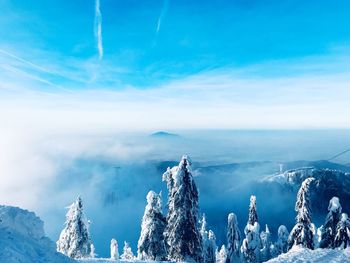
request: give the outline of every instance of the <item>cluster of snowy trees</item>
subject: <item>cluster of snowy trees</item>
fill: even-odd
[[[240,232],[236,215],[232,213],[228,214],[227,227],[227,242],[219,249],[216,244],[215,233],[211,230],[207,230],[207,223],[205,215],[199,221],[199,194],[192,175],[191,160],[184,155],[178,166],[169,169],[163,174],[163,181],[167,182],[168,194],[167,215],[163,215],[161,195],[151,191],[147,195],[147,202],[141,224],[141,232],[137,248],[137,257],[133,253],[128,242],[124,242],[123,253],[119,256],[117,239],[112,239],[110,245],[111,259],[158,261],[166,261],[212,263],[228,263],[243,262],[250,263],[263,262],[286,252],[294,246],[298,245],[311,249],[318,248],[347,248],[350,244],[350,221],[347,214],[343,213],[338,197],[334,197],[330,200],[327,217],[324,225],[317,229],[312,222],[310,199],[310,186],[315,178],[307,178],[302,184],[298,192],[295,210],[297,212],[296,223],[290,233],[284,225],[279,226],[276,241],[272,243],[271,234],[267,225],[264,230],[260,232],[260,228],[255,195],[251,196],[247,223],[244,229],[244,235]],[[89,232],[89,222],[84,215],[82,201],[80,197],[70,206],[66,218],[65,228],[63,229],[57,242],[57,250],[70,257],[75,258],[95,257],[95,250]]]

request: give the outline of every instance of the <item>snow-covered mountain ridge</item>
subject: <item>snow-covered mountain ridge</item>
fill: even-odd
[[[55,244],[50,239],[45,236],[43,225],[43,221],[32,212],[15,207],[7,206],[0,206],[0,262],[7,263],[72,263],[74,261],[57,252]]]
[[[344,171],[325,168],[321,169],[313,167],[300,167],[302,168],[288,170],[282,173],[277,173],[273,175],[265,177],[260,181],[265,182],[274,182],[284,184],[295,185],[299,186],[303,180],[310,177],[314,177],[319,183],[326,181],[331,182],[338,182],[336,183],[342,182],[346,184],[350,183],[350,173],[344,172]]]
[[[326,211],[328,202],[333,196],[337,196],[342,200],[350,200],[350,173],[344,171],[325,168],[304,167],[296,169],[288,170],[282,173],[277,173],[263,178],[258,182],[266,187],[278,187],[287,191],[295,192],[300,186],[305,179],[311,177],[315,178],[315,182],[312,186],[312,193],[311,198],[315,212],[322,211]],[[343,207],[345,211],[350,211],[350,204],[347,202],[343,202]]]

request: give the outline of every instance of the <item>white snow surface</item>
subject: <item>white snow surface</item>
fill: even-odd
[[[284,254],[282,254],[276,258],[266,261],[269,263],[327,263],[343,263],[350,262],[350,248],[342,250],[334,249],[318,249],[312,250],[304,248],[299,246],[294,246],[291,250]]]
[[[338,197],[334,197],[330,200],[329,207],[329,211],[336,212],[338,211],[341,206],[340,205],[339,199]]]
[[[121,259],[116,260],[108,258],[92,258],[90,259],[78,259],[77,262],[86,263],[111,263],[115,262],[122,263],[163,263],[174,263],[176,262],[166,261],[152,261],[134,260],[119,260]]]
[[[43,225],[44,225],[43,221],[32,212],[15,207],[7,206],[0,206],[0,262],[5,263],[65,263],[74,262],[74,261],[64,256],[56,251],[55,243],[45,236]]]

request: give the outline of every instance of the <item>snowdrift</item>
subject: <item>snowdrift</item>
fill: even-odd
[[[299,247],[294,247],[286,253],[281,255],[266,262],[271,263],[302,263],[306,262],[311,263],[309,262],[322,263],[337,263],[337,262],[341,263],[350,262],[350,248],[342,250],[332,249],[320,249],[310,250],[305,248]]]
[[[45,237],[43,221],[32,212],[15,207],[5,206],[0,206],[0,262],[13,263],[18,263],[22,262],[31,263],[71,263],[76,262],[61,254],[56,252],[56,246],[49,238]]]

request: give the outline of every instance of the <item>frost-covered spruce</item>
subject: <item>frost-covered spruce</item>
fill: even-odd
[[[178,166],[167,170],[167,172],[163,174],[163,180],[167,182],[169,192],[168,201],[168,205],[167,226],[164,233],[168,252],[168,259],[177,261],[196,262],[203,262],[202,247],[202,242],[200,232],[198,226],[198,191],[191,172],[191,164],[190,160],[187,156],[183,156],[181,161]]]
[[[97,255],[95,252],[95,246],[92,244],[91,243],[90,250],[90,256],[91,258],[95,258]]]
[[[344,249],[350,246],[350,221],[347,214],[345,213],[344,212],[341,216],[341,220],[338,223],[336,230],[336,234],[334,242],[334,246],[338,248],[344,248]]]
[[[284,225],[281,225],[278,229],[278,238],[274,245],[273,257],[277,257],[279,255],[288,251],[288,239],[289,233],[287,229]]]
[[[321,235],[320,248],[333,248],[334,246],[334,240],[335,238],[337,225],[341,218],[342,207],[341,206],[338,197],[334,197],[330,200],[328,210],[329,211],[326,217],[325,223],[321,228]]]
[[[141,234],[138,243],[138,258],[142,260],[165,260],[167,256],[165,245],[164,237],[163,233],[166,225],[166,219],[163,215],[162,212],[161,195],[151,191],[147,195],[147,204],[142,221],[141,228]]]
[[[272,248],[271,235],[267,224],[265,227],[265,231],[262,231],[260,234],[261,244],[261,248],[260,252],[261,256],[261,261],[269,261],[267,260],[271,259],[271,250]]]
[[[234,263],[239,261],[240,257],[240,251],[241,233],[238,227],[238,223],[236,215],[234,213],[230,213],[228,216],[227,233],[227,263]]]
[[[72,258],[80,258],[89,257],[91,252],[91,246],[92,244],[88,228],[88,222],[85,215],[83,211],[83,205],[82,201],[80,197],[78,197],[75,202],[71,204],[67,213],[66,216],[65,228],[63,229],[57,242],[57,251],[62,253]]]
[[[115,260],[119,259],[118,244],[116,239],[112,239],[111,241],[110,248],[110,255],[111,259]]]
[[[252,195],[250,198],[249,214],[248,223],[249,224],[254,225],[255,222],[258,222],[258,217],[256,205],[256,196]]]
[[[203,261],[206,263],[213,263],[216,261],[216,257],[215,253],[216,249],[216,240],[214,232],[211,230],[207,231],[206,228],[206,219],[204,213],[201,222],[201,228],[200,232],[202,239],[202,243],[203,249],[202,247],[203,255]]]
[[[245,238],[242,243],[241,250],[241,257],[244,262],[249,263],[253,263],[260,262],[260,249],[261,243],[259,231],[260,231],[260,227],[258,222],[258,218],[256,206],[256,198],[253,194],[250,199],[249,213],[248,220],[247,224],[244,230]]]
[[[216,248],[217,250],[216,242],[216,238],[214,232],[211,230],[209,230],[208,234],[208,238],[207,242],[206,249],[207,250],[203,251],[204,255],[204,262],[207,263],[215,263],[216,261]]]
[[[128,242],[124,241],[123,253],[122,254],[120,257],[121,259],[126,260],[134,260],[135,258],[135,257],[130,246]]]
[[[225,245],[222,245],[221,249],[216,251],[216,263],[226,263],[227,261],[227,253]]]
[[[246,236],[242,243],[241,250],[241,257],[243,262],[248,263],[256,263],[260,262],[260,241],[259,232],[260,228],[258,222],[256,222],[252,225],[248,223],[244,230]]]
[[[295,211],[297,212],[296,220],[296,224],[292,230],[290,234],[288,239],[289,249],[296,245],[300,245],[306,248],[314,249],[314,243],[313,239],[314,235],[313,230],[314,227],[311,221],[310,192],[309,194],[310,189],[310,185],[315,179],[311,177],[304,180],[302,183],[297,195],[297,199],[295,207]]]
[[[200,222],[201,223],[201,227],[200,232],[203,242],[206,238],[207,240],[208,231],[207,233],[206,226],[207,226],[206,217],[204,213]]]

